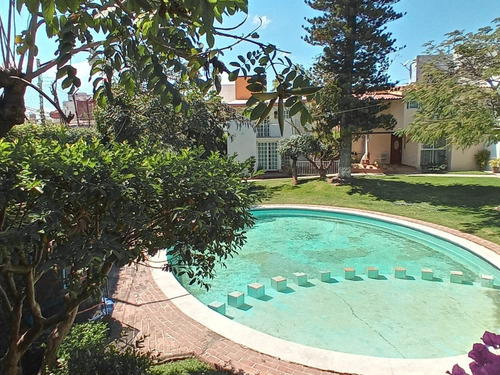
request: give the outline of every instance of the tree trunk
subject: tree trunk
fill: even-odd
[[[21,358],[22,356],[18,351],[10,350],[6,353],[6,354],[3,359],[3,367],[4,371],[3,374],[6,375],[22,375],[22,369],[20,365]]]
[[[22,373],[21,363],[20,363],[23,352],[18,348],[19,334],[19,330],[21,325],[23,301],[25,299],[17,297],[14,302],[10,313],[11,317],[10,325],[9,345],[6,353],[1,360],[0,369],[3,367],[3,375],[21,375]]]
[[[43,375],[47,374],[47,369],[51,370],[55,367],[57,360],[57,353],[60,346],[65,337],[67,336],[72,326],[77,314],[78,308],[74,308],[68,315],[66,319],[56,325],[49,337],[40,369],[38,374]]]
[[[292,158],[292,184],[293,186],[297,186],[298,184],[297,167],[297,158]]]
[[[340,130],[339,159],[339,179],[345,181],[349,181],[351,177],[351,162],[352,140],[352,133],[343,127],[342,126]]]
[[[319,177],[322,180],[326,180],[327,176],[327,168],[325,168],[322,166],[318,169]]]
[[[3,92],[0,98],[0,137],[4,137],[12,127],[18,124],[23,124],[25,120],[25,103],[24,99],[26,88],[26,84],[19,79],[14,78],[12,77],[22,78],[22,74],[20,72],[13,70],[2,70],[0,67],[0,88],[3,88]]]

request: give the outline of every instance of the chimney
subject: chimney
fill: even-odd
[[[248,84],[248,78],[242,77],[238,77],[235,82],[235,86],[236,98],[238,100],[246,100],[250,98],[251,97],[251,93],[246,87]]]

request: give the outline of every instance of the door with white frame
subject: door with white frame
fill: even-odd
[[[257,158],[257,164],[259,169],[267,171],[275,171],[279,169],[278,162],[277,142],[263,142],[257,144],[258,148],[257,149],[258,153]]]

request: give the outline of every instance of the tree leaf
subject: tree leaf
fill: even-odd
[[[253,121],[259,119],[267,108],[266,103],[262,102],[261,102],[254,108],[253,108],[250,114],[250,120]]]
[[[252,96],[260,101],[265,101],[270,100],[277,97],[278,96],[278,92],[270,92],[264,93],[254,92],[253,91]]]
[[[273,108],[277,98],[275,98],[271,100],[270,101],[265,109],[261,115],[256,125],[258,126],[259,125],[267,118]]]

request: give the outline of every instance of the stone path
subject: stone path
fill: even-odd
[[[150,269],[146,266],[137,264],[121,269],[118,274],[111,295],[115,303],[113,317],[122,325],[122,329],[128,332],[130,339],[145,336],[144,347],[166,356],[195,356],[222,369],[232,369],[236,374],[273,375],[287,374],[294,375],[341,374],[336,372],[320,370],[289,362],[258,352],[235,343],[209,330],[184,314],[170,301],[165,296],[153,280]],[[437,225],[423,223],[431,227],[449,232],[480,244],[500,255],[500,246],[479,238]],[[423,222],[411,219],[406,220],[422,224]]]

